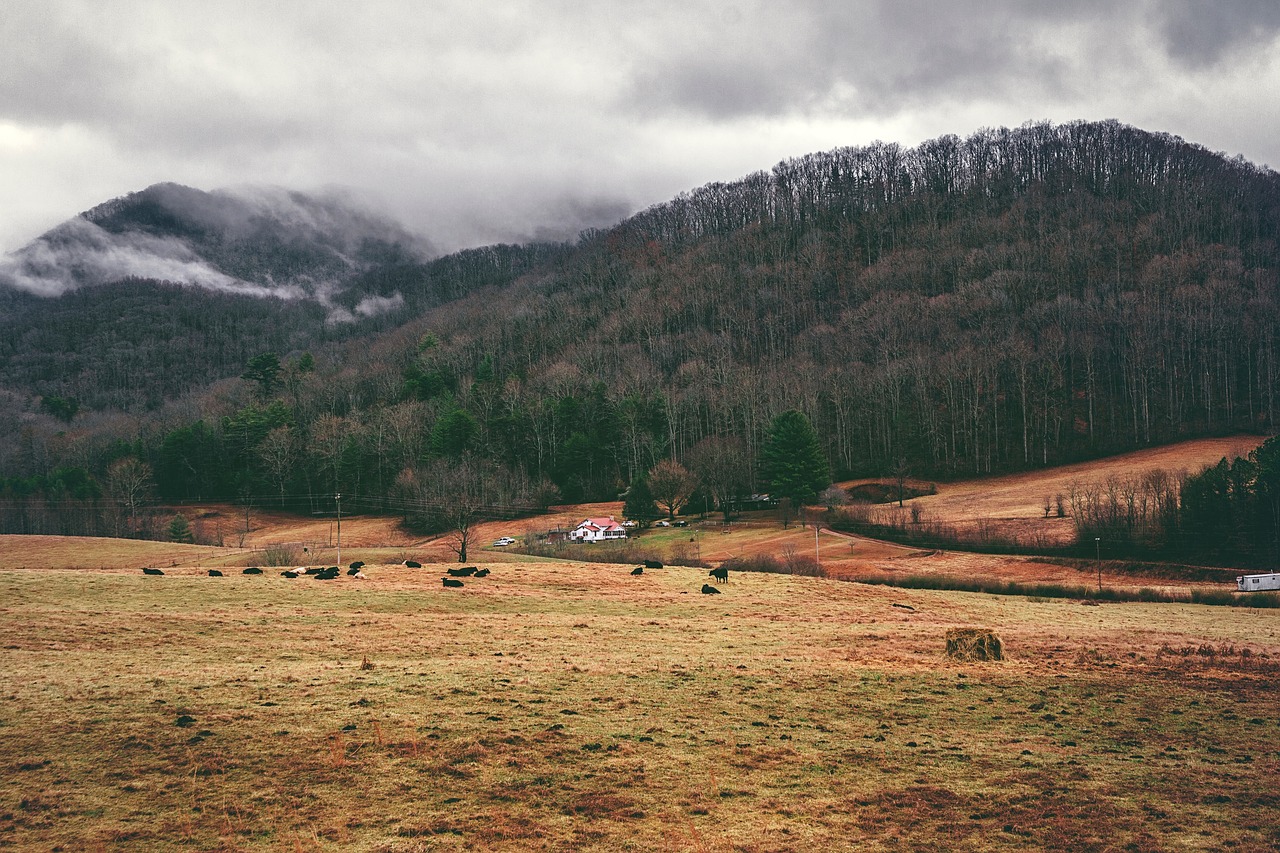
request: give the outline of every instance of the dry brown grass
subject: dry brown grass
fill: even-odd
[[[160,579],[122,571],[0,571],[0,661],[7,676],[0,716],[0,842],[17,849],[371,850],[805,850],[1270,848],[1280,842],[1271,787],[1280,769],[1274,714],[1280,642],[1274,613],[1183,605],[1077,603],[886,588],[778,575],[738,574],[719,597],[697,594],[706,572],[676,568],[631,577],[626,568],[566,562],[507,562],[460,590],[440,587],[441,567],[368,566],[369,581],[203,576],[203,566],[181,567]],[[998,631],[1009,659],[1000,664],[949,664],[942,653],[947,630],[981,625]]]
[[[1056,506],[1046,519],[1044,509],[1044,499],[1069,494],[1072,484],[1102,483],[1110,477],[1123,478],[1138,477],[1152,470],[1196,472],[1205,465],[1212,465],[1224,456],[1244,455],[1262,443],[1262,436],[1241,435],[1229,437],[1194,440],[1045,470],[937,484],[937,494],[918,497],[908,502],[919,507],[924,520],[949,524],[967,530],[985,523],[993,532],[1027,541],[1042,540],[1047,543],[1071,542],[1075,532],[1071,518],[1056,518]],[[898,509],[895,504],[891,510],[909,516],[909,507]],[[873,481],[859,480],[841,484],[847,486]]]

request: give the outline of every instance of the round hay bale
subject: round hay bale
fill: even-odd
[[[1003,644],[997,635],[989,629],[975,628],[949,629],[946,634],[946,654],[949,658],[962,661],[1003,661]]]

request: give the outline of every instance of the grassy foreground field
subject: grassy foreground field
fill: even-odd
[[[134,571],[27,570],[0,572],[0,657],[6,677],[0,725],[0,848],[26,850],[645,850],[706,851],[1052,849],[1062,850],[1275,849],[1280,840],[1275,784],[1280,775],[1280,623],[1274,612],[1179,605],[1079,603],[872,587],[853,583],[771,575],[735,575],[719,597],[698,594],[706,572],[675,568],[631,577],[626,567],[532,561],[495,564],[493,576],[442,589],[442,567],[372,566],[367,581],[207,575],[193,567],[150,578]],[[997,630],[1010,657],[1002,663],[957,664],[942,656],[945,631],[963,625]]]

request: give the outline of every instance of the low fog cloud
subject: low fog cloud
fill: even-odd
[[[386,209],[443,250],[537,236],[569,237],[710,181],[732,179],[792,156],[880,139],[911,145],[935,136],[1034,120],[1115,119],[1261,162],[1280,162],[1280,119],[1270,101],[1280,85],[1280,6],[1269,0],[1150,0],[1121,4],[1095,0],[959,0],[947,3],[912,0],[716,2],[489,3],[455,0],[424,5],[401,0],[272,4],[219,0],[198,5],[52,0],[6,4],[0,27],[6,51],[0,94],[0,248],[12,250],[75,211],[164,180],[206,188],[251,183],[310,190],[344,185]]]
[[[41,296],[58,296],[83,284],[96,285],[132,277],[186,283],[209,289],[253,295],[269,295],[270,289],[238,280],[213,268],[198,257],[182,241],[142,234],[114,235],[77,216],[51,233],[31,244],[22,252],[0,259],[0,281]],[[275,295],[291,296],[292,292]]]

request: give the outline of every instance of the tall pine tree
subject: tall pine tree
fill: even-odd
[[[773,420],[760,454],[760,473],[774,499],[790,499],[795,508],[813,503],[820,492],[831,483],[829,465],[822,451],[816,432],[809,419],[799,411],[791,410],[781,414]]]

